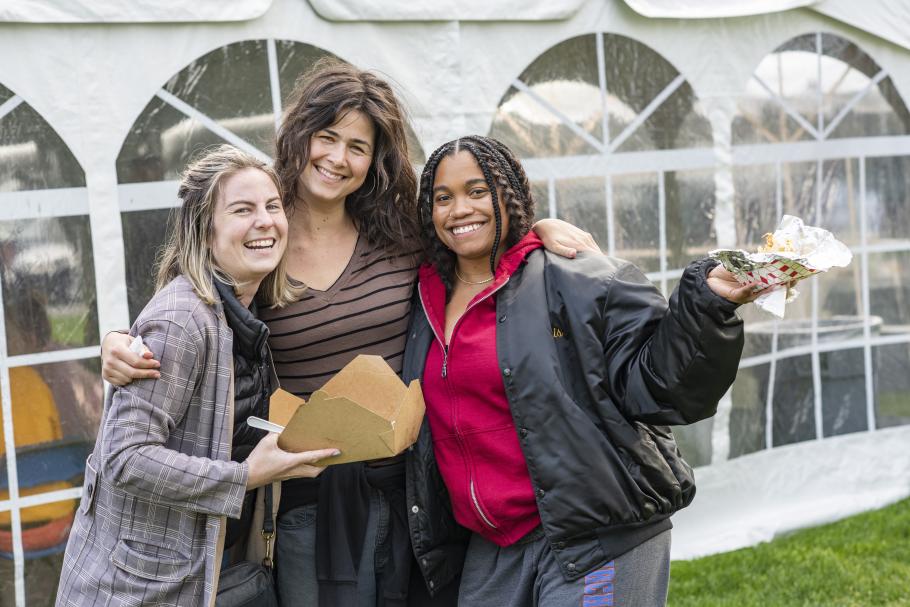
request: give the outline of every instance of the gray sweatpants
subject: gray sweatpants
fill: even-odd
[[[499,607],[603,607],[609,606],[660,607],[666,603],[670,566],[670,530],[663,532],[575,581],[565,581],[544,534],[539,528],[515,544],[502,548],[476,534],[472,535],[467,552],[459,593],[458,607],[474,607],[492,605]]]

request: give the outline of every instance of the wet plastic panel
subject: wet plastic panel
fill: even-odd
[[[74,216],[0,222],[0,270],[3,282],[3,305],[6,323],[7,349],[10,355],[27,354],[87,346],[99,343],[95,281],[89,221],[87,216]]]
[[[126,273],[128,305],[130,321],[132,323],[154,294],[156,278],[155,273],[155,260],[158,252],[165,242],[170,223],[173,219],[173,211],[169,209],[147,210],[121,213],[121,218],[126,260]]]
[[[683,172],[666,172],[664,177],[667,265],[669,269],[681,269],[686,267],[691,261],[705,257],[708,251],[717,248],[717,238],[714,227],[715,203],[715,184],[713,171],[687,171]]]
[[[910,157],[880,157],[866,159],[866,216],[867,242],[872,243],[892,243],[903,242],[910,246],[910,176]]]
[[[559,218],[582,228],[591,233],[597,243],[605,248],[607,241],[607,227],[605,185],[605,179],[601,177],[582,178],[556,180],[556,201]]]
[[[41,116],[24,101],[0,120],[0,192],[9,192],[85,186],[84,172],[67,146]]]
[[[740,369],[732,388],[732,407],[730,411],[730,457],[732,458],[765,449],[766,402],[770,364],[756,366]]]
[[[882,428],[910,424],[910,368],[910,343],[872,347],[873,364],[875,368],[874,383],[876,428]]]
[[[645,174],[617,175],[612,177],[612,184],[616,247],[616,256],[635,263],[643,272],[660,271],[659,248],[660,242],[658,184],[659,175],[655,173],[643,173]]]

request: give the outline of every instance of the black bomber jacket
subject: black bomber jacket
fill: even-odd
[[[574,580],[670,527],[670,515],[691,502],[695,489],[690,467],[682,459],[667,425],[688,424],[711,416],[735,377],[743,345],[743,325],[733,310],[738,306],[712,293],[705,277],[717,262],[702,259],[689,265],[668,303],[640,271],[630,263],[600,255],[582,254],[572,261],[538,250],[533,252],[497,294],[497,352],[505,390],[535,492],[543,529],[566,580]],[[413,549],[431,594],[452,581],[461,571],[468,532],[453,520],[449,499],[435,463],[427,421],[406,457],[408,513]],[[403,380],[420,379],[433,336],[420,305],[414,309],[403,366]]]

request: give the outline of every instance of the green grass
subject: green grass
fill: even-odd
[[[85,334],[86,326],[89,320],[89,312],[78,312],[65,314],[61,313],[53,314],[49,316],[51,327],[51,341],[60,346],[67,346],[76,347],[85,345]]]
[[[897,417],[905,417],[910,416],[910,393],[906,392],[888,392],[879,394],[878,410],[879,414],[887,415]]]
[[[797,532],[758,546],[690,561],[672,562],[668,607],[778,607],[821,606],[842,607],[910,605],[910,498],[880,510],[862,514],[832,524]]]

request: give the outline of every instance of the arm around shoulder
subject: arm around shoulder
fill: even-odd
[[[206,356],[207,349],[218,346],[208,343],[204,332],[169,320],[151,319],[138,326],[145,343],[161,363],[160,378],[139,380],[113,391],[102,424],[103,438],[99,457],[102,474],[114,485],[137,496],[166,505],[216,515],[239,516],[249,468],[244,464],[191,455],[169,447],[169,441],[177,431],[185,442],[212,431],[203,418],[187,419],[187,412],[193,404],[197,386],[203,379],[203,369],[212,357]],[[197,428],[184,427],[192,422],[201,426]]]

